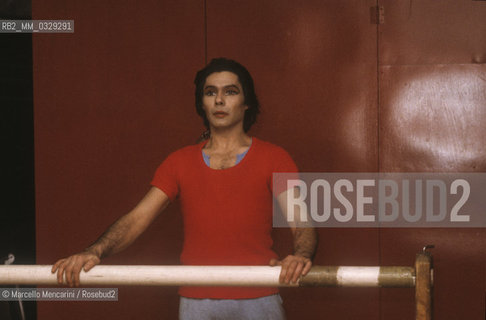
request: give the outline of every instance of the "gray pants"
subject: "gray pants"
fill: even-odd
[[[285,320],[285,313],[282,304],[282,300],[279,294],[253,299],[239,299],[235,300],[225,299],[196,299],[181,297],[179,311],[179,319],[182,320],[268,320]]]

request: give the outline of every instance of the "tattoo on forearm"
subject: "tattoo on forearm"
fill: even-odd
[[[314,228],[296,228],[294,235],[294,255],[298,255],[306,257],[312,260],[314,256],[316,250],[317,244],[317,234]]]

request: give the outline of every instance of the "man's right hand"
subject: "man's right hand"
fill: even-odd
[[[71,287],[80,285],[79,275],[82,269],[87,272],[96,265],[100,263],[100,256],[105,257],[122,250],[132,243],[167,206],[170,202],[169,197],[161,190],[156,187],[152,187],[143,199],[129,213],[124,215],[120,218],[93,244],[83,252],[59,260],[52,266],[51,273],[57,272],[57,279],[59,284],[64,284],[63,280]]]
[[[65,279],[67,284],[71,287],[75,286],[77,288],[80,284],[79,275],[82,269],[86,272],[88,271],[96,265],[100,263],[100,258],[95,254],[89,251],[85,251],[68,257],[63,259],[58,260],[52,267],[51,272],[55,273],[57,269],[57,278],[59,284],[63,284],[63,276]]]

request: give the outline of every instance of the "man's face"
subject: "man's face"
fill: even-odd
[[[244,103],[244,96],[242,87],[236,74],[226,71],[212,73],[207,77],[205,82],[202,101],[205,113],[211,127],[216,129],[221,128],[229,128],[239,126],[243,127],[243,122],[245,110],[249,108]]]

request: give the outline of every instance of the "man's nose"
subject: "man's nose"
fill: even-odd
[[[224,103],[223,93],[222,92],[218,92],[216,96],[215,103],[218,105],[223,105]]]

